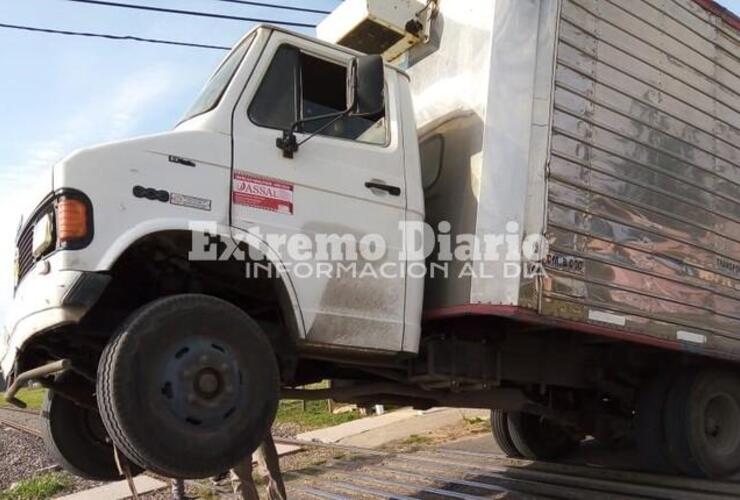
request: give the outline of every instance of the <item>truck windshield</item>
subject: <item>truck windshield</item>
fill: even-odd
[[[255,32],[242,41],[237,47],[232,50],[228,56],[222,63],[208,81],[195,102],[181,120],[181,123],[201,114],[205,113],[213,109],[217,106],[233,77],[240,65],[255,36]]]

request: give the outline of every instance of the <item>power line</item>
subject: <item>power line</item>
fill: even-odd
[[[294,11],[311,13],[322,14],[330,14],[331,11],[320,10],[316,9],[311,9],[302,7],[298,7],[282,5],[272,4],[246,0],[216,0],[223,2],[248,5],[266,7],[276,9],[280,9]]]
[[[141,42],[161,44],[181,46],[207,49],[230,50],[230,47],[174,41],[157,39],[144,38],[128,35],[114,35],[95,33],[59,30],[44,28],[6,24],[0,23],[0,28],[15,29],[33,32],[74,36],[103,38],[112,40]]]
[[[184,10],[138,5],[98,0],[68,0],[66,1],[74,2],[98,5],[133,9],[158,12],[176,14],[213,18],[254,22],[262,22],[274,24],[298,27],[305,27],[309,28],[316,27],[316,24],[301,23],[297,22],[273,20],[256,18],[244,17],[205,12]]]

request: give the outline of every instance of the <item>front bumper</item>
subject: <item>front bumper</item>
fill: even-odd
[[[20,283],[16,291],[14,300],[10,307],[8,317],[0,338],[0,370],[7,377],[12,371],[18,354],[32,337],[63,325],[78,323],[97,301],[105,289],[111,278],[107,275],[93,272],[75,271],[57,271],[44,274],[32,272]]]

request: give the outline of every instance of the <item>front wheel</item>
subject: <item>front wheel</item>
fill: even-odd
[[[279,397],[279,373],[273,349],[258,324],[240,309],[222,300],[203,295],[178,295],[157,300],[133,313],[107,345],[99,362],[97,396],[103,422],[115,445],[136,463],[149,470],[172,478],[201,478],[220,474],[253,453],[270,429],[277,409]]]

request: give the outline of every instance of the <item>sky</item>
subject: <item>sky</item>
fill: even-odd
[[[36,184],[49,179],[51,166],[74,150],[99,143],[169,130],[187,110],[212,72],[227,52],[223,51],[24,32],[0,28],[0,327],[12,296],[13,243],[19,218],[18,209],[30,201],[28,194]],[[0,0],[0,23],[89,32],[137,36],[227,46],[233,46],[255,23],[149,12],[69,2],[64,0]],[[324,17],[319,14],[309,14],[208,0],[123,0],[127,3],[314,24]],[[260,0],[264,3],[307,7],[330,12],[341,0]],[[290,28],[313,35],[314,28]]]
[[[31,33],[0,28],[0,200],[0,326],[12,295],[13,242],[18,221],[18,208],[29,202],[28,191],[40,181],[48,179],[50,167],[75,149],[104,142],[171,129],[193,101],[215,67],[225,55],[224,51]],[[183,16],[69,2],[65,0],[0,0],[0,23],[68,30],[125,35],[231,46],[254,25],[248,22]],[[278,20],[317,23],[324,16],[236,4],[215,0],[124,0],[128,3]],[[260,0],[264,3],[332,10],[342,0]],[[740,14],[740,0],[721,0],[721,4]],[[305,33],[314,34],[313,28],[297,28]]]

